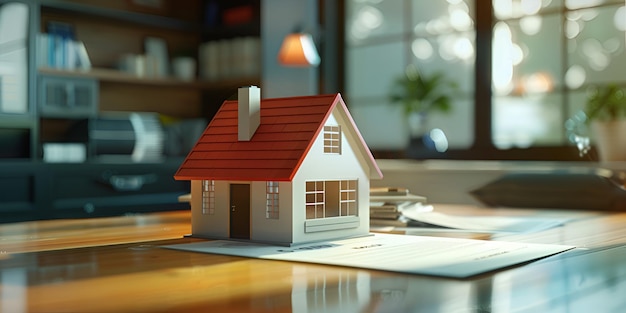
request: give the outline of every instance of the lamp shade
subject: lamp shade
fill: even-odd
[[[304,33],[291,33],[286,36],[283,42],[278,55],[278,60],[280,64],[287,66],[305,67],[312,66],[317,66],[320,62],[320,58],[312,38],[310,34]]]

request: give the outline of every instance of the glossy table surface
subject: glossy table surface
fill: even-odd
[[[160,248],[164,244],[191,242],[199,239],[182,237],[190,232],[190,212],[182,211],[96,219],[44,221],[0,225],[0,312],[313,312],[626,312],[626,212],[581,212],[493,209],[456,205],[435,205],[436,210],[449,214],[563,216],[571,218],[567,225],[535,233],[516,235],[493,235],[456,232],[414,233],[420,235],[457,236],[467,238],[575,245],[579,248],[552,257],[463,280],[414,275],[303,263],[296,263],[187,252]]]

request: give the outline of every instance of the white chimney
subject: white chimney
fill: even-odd
[[[260,89],[256,86],[250,86],[246,87],[242,87],[238,89],[238,141],[249,141],[252,137],[260,124]]]

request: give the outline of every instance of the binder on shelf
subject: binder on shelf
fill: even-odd
[[[90,70],[92,65],[85,45],[82,41],[74,41],[77,57],[78,65],[79,69],[86,71]]]
[[[260,75],[260,41],[258,37],[238,37],[231,39],[213,41],[209,41],[202,44],[198,47],[199,57],[199,73],[201,78],[206,80],[213,81],[224,79],[232,79],[254,77]]]
[[[37,47],[36,58],[38,68],[53,68],[67,70],[87,70],[91,69],[91,62],[85,46],[82,41],[78,41],[58,35],[47,33],[41,33],[37,35],[36,43]]]

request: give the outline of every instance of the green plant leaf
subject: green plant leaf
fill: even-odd
[[[614,120],[626,117],[626,92],[621,88],[614,84],[607,84],[609,85],[597,86],[591,86],[587,91],[587,100],[585,108],[585,112],[590,120]]]
[[[427,113],[432,111],[449,112],[452,107],[452,100],[458,90],[458,84],[454,81],[447,78],[443,72],[436,72],[429,76],[424,75],[414,66],[408,66],[403,75],[396,78],[393,82],[388,99],[393,104],[402,104],[403,110],[407,115],[413,112]]]

